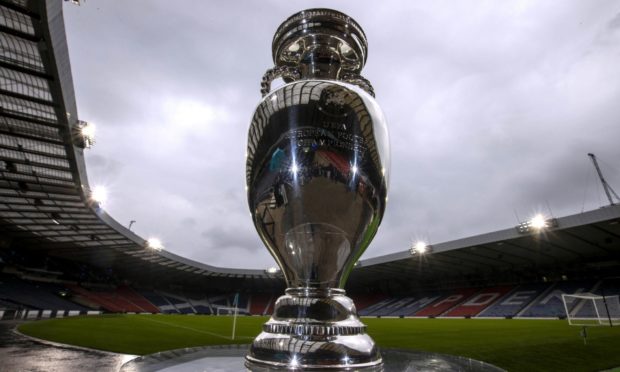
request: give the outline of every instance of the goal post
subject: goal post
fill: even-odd
[[[562,300],[569,325],[576,326],[620,326],[620,300],[618,295],[605,296],[591,293],[581,293],[577,294],[562,294]]]

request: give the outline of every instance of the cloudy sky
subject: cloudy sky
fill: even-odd
[[[373,84],[391,131],[392,175],[388,206],[380,231],[363,258],[405,250],[417,239],[437,243],[510,227],[540,212],[558,217],[598,208],[607,203],[586,153],[594,151],[610,184],[620,193],[620,4],[616,1],[444,1],[386,2],[366,1],[239,1],[217,2],[179,0],[117,1],[89,0],[79,7],[65,2],[65,17],[79,117],[97,124],[97,144],[86,153],[90,184],[107,186],[109,197],[104,208],[124,226],[135,220],[133,230],[143,237],[159,237],[169,251],[216,266],[266,268],[275,264],[258,238],[251,221],[244,192],[244,157],[249,121],[260,98],[259,83],[264,71],[271,66],[271,40],[276,27],[290,15],[305,8],[330,7],[347,13],[361,24],[369,39],[369,58],[363,73]]]

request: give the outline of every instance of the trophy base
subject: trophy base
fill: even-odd
[[[285,295],[277,300],[272,318],[263,325],[263,332],[254,340],[246,357],[246,367],[253,371],[273,369],[330,370],[351,370],[380,371],[383,363],[379,351],[371,337],[365,333],[366,327],[357,316],[353,301],[344,295],[345,291],[341,289],[288,288]]]
[[[300,371],[305,368],[283,368],[258,364],[249,364],[245,356],[250,345],[221,345],[215,346],[188,348],[161,352],[150,355],[139,357],[126,363],[121,367],[120,372],[183,372],[206,371],[235,372],[243,371],[260,372],[279,370]],[[505,370],[483,362],[463,357],[411,350],[391,349],[382,349],[383,366],[378,366],[374,369],[366,369],[349,366],[340,369],[340,371],[382,371],[386,372],[415,371],[433,371],[454,372],[458,371],[497,372],[505,372]],[[338,371],[338,368],[332,368],[328,366],[322,366],[319,370]]]

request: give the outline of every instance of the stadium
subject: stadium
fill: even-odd
[[[275,301],[286,290],[282,273],[276,269],[238,269],[208,265],[167,251],[158,240],[142,238],[115,220],[103,207],[102,195],[88,181],[84,152],[95,143],[88,124],[78,116],[61,1],[1,0],[0,5],[1,78],[0,91],[0,319],[0,371],[78,369],[119,370],[124,363],[138,356],[219,345],[248,345],[272,312]],[[345,288],[368,330],[381,348],[409,349],[474,358],[510,371],[539,370],[600,371],[620,367],[620,227],[620,206],[611,187],[604,182],[610,205],[562,217],[540,216],[500,230],[436,244],[420,242],[399,252],[357,261]]]

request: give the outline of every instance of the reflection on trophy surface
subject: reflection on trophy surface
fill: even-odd
[[[286,294],[277,300],[272,318],[264,325],[263,331],[253,342],[246,364],[252,370],[275,369],[360,369],[381,370],[382,359],[376,346],[357,316],[355,306],[342,289],[349,273],[376,233],[385,209],[389,166],[389,148],[386,124],[369,82],[359,75],[367,56],[366,37],[359,25],[347,15],[329,9],[311,9],[293,15],[278,28],[273,41],[274,68],[268,70],[263,80],[263,97],[254,114],[249,131],[246,170],[249,205],[257,231],[284,274],[287,286]],[[280,77],[286,84],[270,92],[271,81]]]

